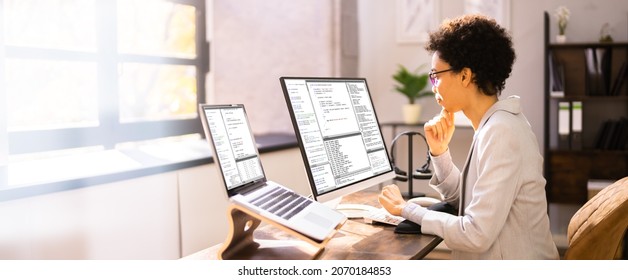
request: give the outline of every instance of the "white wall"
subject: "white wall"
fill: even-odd
[[[303,0],[299,1],[269,0],[262,1],[254,0],[213,0],[213,25],[211,67],[214,85],[210,92],[208,99],[218,104],[231,103],[244,103],[251,117],[251,126],[255,133],[280,132],[294,133],[279,81],[280,76],[333,76],[336,66],[334,48],[336,42],[334,24],[336,3],[331,0]]]

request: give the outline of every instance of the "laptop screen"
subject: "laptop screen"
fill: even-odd
[[[221,171],[228,191],[233,189],[265,178],[259,156],[253,136],[251,132],[245,110],[243,105],[201,105],[204,114],[206,136],[211,140],[212,145],[214,148],[214,158],[219,165]]]

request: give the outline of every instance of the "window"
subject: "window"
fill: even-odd
[[[5,124],[0,126],[0,136],[8,138],[8,154],[12,155],[89,147],[113,148],[119,143],[147,140],[202,132],[196,105],[205,101],[205,75],[208,70],[209,61],[205,27],[205,0],[199,0],[62,0],[0,0],[2,15],[0,42],[5,49],[0,54],[1,69],[0,76],[0,107],[0,116]]]

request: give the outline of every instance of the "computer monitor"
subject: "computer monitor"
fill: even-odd
[[[280,81],[297,137],[313,196],[319,202],[338,201],[343,196],[393,179],[395,176],[385,143],[382,135],[365,78],[333,78],[281,77]]]

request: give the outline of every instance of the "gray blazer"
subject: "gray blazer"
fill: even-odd
[[[549,221],[543,173],[543,161],[536,139],[527,120],[521,110],[519,97],[513,96],[496,102],[484,115],[476,132],[465,167],[468,171],[464,193],[461,200],[463,174],[452,162],[449,151],[433,159],[436,174],[441,174],[443,178],[432,177],[429,185],[439,192],[444,200],[457,205],[464,201],[462,216],[455,216],[433,211],[426,211],[422,218],[422,232],[442,237],[445,243],[453,252],[453,259],[558,259],[559,255],[551,235]]]

